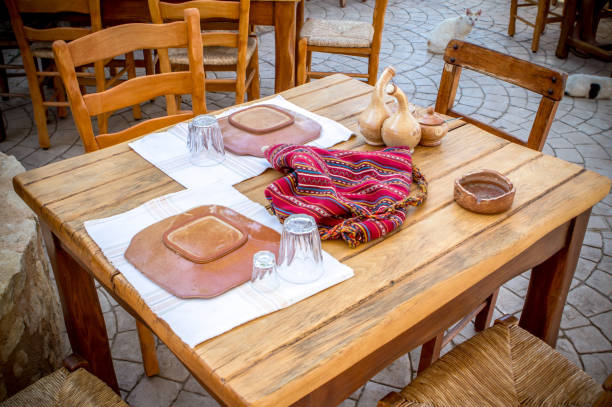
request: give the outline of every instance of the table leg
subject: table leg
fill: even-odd
[[[274,2],[275,51],[275,92],[277,93],[292,88],[295,84],[295,61],[296,39],[296,3],[291,1]]]
[[[561,320],[568,293],[577,263],[591,210],[589,209],[572,220],[568,233],[565,246],[547,260],[532,269],[529,286],[519,325],[544,341],[554,348],[557,340]]]
[[[102,313],[93,278],[62,246],[60,241],[46,226],[42,225],[45,242],[52,266],[63,311],[65,325],[73,352],[84,358],[88,363],[88,370],[103,381],[117,393],[119,393],[118,383],[113,366],[105,323]]]

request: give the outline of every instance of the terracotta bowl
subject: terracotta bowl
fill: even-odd
[[[511,207],[515,194],[515,188],[508,178],[496,171],[492,170],[478,170],[467,174],[455,181],[454,192],[454,198],[457,203],[464,208],[477,213],[488,214],[492,214],[504,212]]]

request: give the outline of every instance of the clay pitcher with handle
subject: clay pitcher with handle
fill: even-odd
[[[358,125],[361,133],[364,137],[366,142],[371,145],[384,145],[381,135],[381,130],[383,122],[392,114],[384,101],[386,87],[395,74],[395,69],[391,66],[387,66],[376,82],[369,106],[361,113],[358,119]]]
[[[419,123],[409,111],[409,105],[406,97],[399,87],[392,85],[393,89],[388,93],[395,97],[398,103],[398,112],[393,114],[383,123],[382,132],[382,137],[385,144],[392,147],[403,146],[408,146],[413,153],[414,147],[418,144],[421,138],[421,129]]]

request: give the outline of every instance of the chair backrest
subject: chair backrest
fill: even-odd
[[[202,46],[199,11],[187,8],[184,12],[184,21],[160,25],[135,23],[117,26],[102,30],[68,43],[60,40],[53,43],[53,50],[58,68],[66,89],[77,128],[87,152],[110,146],[179,122],[206,112],[204,74],[202,63]],[[77,80],[75,68],[141,49],[165,49],[170,47],[187,47],[190,65],[189,71],[151,75],[130,79],[110,89],[100,92],[82,95]],[[163,95],[174,95],[177,94],[192,94],[193,112],[152,119],[116,133],[94,136],[91,117],[133,105]]]
[[[237,48],[237,60],[236,69],[237,81],[244,82],[248,62],[247,57],[247,48],[250,29],[249,21],[250,5],[250,0],[231,1],[225,0],[197,0],[180,3],[169,3],[156,0],[148,0],[152,22],[158,24],[182,18],[183,9],[195,8],[199,11],[201,20],[220,20],[228,22],[238,22],[238,32],[223,30],[202,31],[202,46],[220,46]],[[159,50],[159,59],[162,72],[170,72],[171,68],[168,57],[167,50]],[[174,100],[167,99],[167,107],[169,112],[175,110]]]
[[[503,138],[539,151],[543,148],[559,103],[563,96],[567,74],[547,68],[504,54],[466,42],[454,39],[448,43],[444,57],[445,64],[443,70],[435,108],[437,112],[455,117],[463,116],[464,120]],[[464,68],[485,74],[529,90],[542,96],[540,104],[527,143],[504,131],[465,115],[452,109],[461,72]]]

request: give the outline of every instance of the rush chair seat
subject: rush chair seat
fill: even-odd
[[[515,317],[498,320],[494,325],[453,349],[415,378],[409,385],[399,392],[392,392],[378,402],[378,407],[418,407],[527,406],[531,407],[542,406],[602,407],[612,405],[612,375],[604,384],[604,389],[583,371],[540,339],[519,327]]]
[[[507,140],[538,151],[542,151],[560,101],[563,96],[567,74],[547,68],[460,40],[451,40],[447,46],[444,57],[444,65],[435,107],[435,111],[453,117],[461,117],[465,121]],[[464,69],[484,74],[526,89],[542,96],[528,139],[524,141],[502,130],[453,109],[456,94],[461,74]],[[481,331],[490,325],[499,289],[496,290],[476,309],[460,321],[446,333],[442,331],[429,341],[423,345],[418,369],[420,373],[439,357],[441,349],[475,317],[475,330]]]
[[[358,78],[362,78],[372,85],[376,83],[379,61],[379,56],[384,25],[384,17],[388,0],[376,0],[372,22],[341,20],[308,19],[303,24],[299,32],[300,38],[298,44],[297,67],[297,84],[301,85],[313,78],[319,78],[333,74],[338,72],[326,72],[312,71],[312,52],[329,53],[363,57],[368,58],[368,73],[342,72],[347,75]],[[304,7],[301,2],[299,7]],[[304,11],[300,9],[300,15]]]
[[[46,376],[4,401],[0,403],[0,407],[21,407],[25,406],[48,407],[129,407],[110,387],[85,369],[86,362],[74,355],[70,355],[66,360],[63,367]]]

